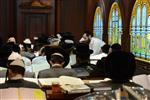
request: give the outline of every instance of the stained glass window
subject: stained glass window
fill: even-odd
[[[136,23],[135,18],[136,17],[132,17],[131,21],[133,22],[131,23],[133,27],[134,26],[133,28],[132,26],[131,33],[132,34],[131,41],[132,41],[131,44],[132,42],[131,50],[136,52],[133,52],[133,54],[136,54],[137,50],[137,46],[136,41],[135,41],[137,37],[136,36],[135,25],[136,25],[135,21]]]
[[[103,24],[102,15],[100,7],[97,7],[95,11],[94,19],[93,28],[94,37],[96,37],[102,39],[103,29]]]
[[[108,34],[108,43],[111,44],[117,43],[121,44],[121,40],[122,30],[122,22],[120,10],[117,2],[114,2],[111,8],[109,18]]]
[[[150,29],[149,31],[150,27],[150,19],[148,15],[150,14],[150,11],[147,9],[150,9],[148,0],[136,0],[132,13],[131,21],[130,26],[131,42],[131,52],[132,52],[138,57],[145,59],[150,59]]]
[[[146,49],[146,58],[149,59],[150,59],[150,16],[148,16],[147,27],[147,37],[146,35],[147,39],[146,44],[147,44]]]

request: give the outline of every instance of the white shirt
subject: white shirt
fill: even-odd
[[[49,69],[50,67],[50,66],[46,59],[46,56],[37,56],[39,57],[35,57],[32,61],[32,64],[29,66],[24,67],[26,68],[26,71],[33,72],[35,73],[36,77],[37,77],[39,71],[46,69]]]
[[[93,37],[92,36],[90,43],[89,44],[89,48],[93,50],[93,53],[90,55],[96,55],[100,53],[100,51],[101,47],[106,43],[101,40],[97,38]]]
[[[70,56],[70,60],[68,64],[65,68],[71,68],[71,64],[72,65],[76,64],[76,55],[71,53]]]
[[[30,66],[31,64],[31,60],[29,58],[22,56],[22,58],[25,64],[25,66]]]
[[[102,58],[107,56],[107,54],[105,53],[101,53],[97,55],[90,56],[90,62],[91,64],[95,64],[96,66],[97,61],[102,59]]]

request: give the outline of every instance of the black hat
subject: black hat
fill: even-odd
[[[72,33],[70,32],[65,32],[61,34],[62,37],[62,41],[67,39],[74,40],[74,37]]]
[[[117,51],[121,51],[121,45],[119,43],[115,43],[111,46],[112,52]]]
[[[108,77],[117,82],[123,82],[127,81],[132,78],[132,77],[134,74],[135,69],[136,67],[135,58],[133,54],[128,52],[120,51],[115,51],[117,52],[113,52],[109,54],[106,58],[105,63],[105,69],[107,77]]]
[[[68,65],[70,58],[69,59],[69,54],[67,53],[66,52],[64,49],[59,46],[45,46],[46,53],[45,51],[47,61],[49,62],[50,58],[51,60],[51,55],[53,55],[55,53],[60,53],[63,57],[65,62],[63,66],[64,67],[66,67]]]
[[[76,49],[75,53],[78,54],[86,55],[87,54],[92,54],[93,52],[93,50],[89,49],[89,45],[85,43],[79,43],[76,45]]]

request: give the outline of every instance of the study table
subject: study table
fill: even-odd
[[[45,91],[47,98],[47,100],[72,100],[78,97],[82,96],[86,94],[93,93],[92,90],[87,92],[81,93],[76,93],[70,94],[62,92],[56,93],[52,93],[52,89],[51,88],[53,87],[49,86],[42,86],[44,87],[40,87]],[[84,81],[83,79],[84,83],[98,83],[106,80],[107,79],[101,80],[100,78],[100,80],[97,78],[93,79],[88,80],[90,79],[84,79]],[[148,90],[146,90],[144,89],[145,94],[148,96],[148,99],[144,99],[146,100],[150,100],[150,91]],[[1,79],[0,77],[0,83],[4,83],[4,78]],[[36,95],[38,98],[39,96],[38,95],[40,94]],[[32,79],[32,81],[36,81],[34,80]],[[38,82],[37,79],[36,82]],[[40,86],[42,85],[40,84],[39,84]],[[36,92],[38,91],[33,91]],[[31,79],[30,80],[31,82]]]
[[[52,93],[51,87],[47,87],[43,89],[46,91],[47,96],[47,100],[73,100],[78,97],[85,95],[89,93],[94,93],[90,91],[91,92],[81,93],[70,94],[64,93]],[[92,83],[102,81],[100,80],[82,80],[86,83]],[[150,91],[148,90],[144,90],[144,91],[146,94],[148,98],[147,100],[149,100],[150,98]]]
[[[46,92],[47,98],[47,100],[72,100],[78,97],[89,93],[90,92],[82,93],[76,93],[70,94],[59,92],[61,93],[52,93],[51,87],[49,86],[45,86],[41,88]],[[93,79],[95,80],[91,79],[89,80],[84,80],[83,79],[84,83],[97,82],[102,81],[98,79]]]
[[[57,93],[53,94],[51,90],[46,90],[47,98],[47,100],[72,100],[80,96],[87,94],[88,93],[81,93],[69,94],[61,93]]]
[[[61,93],[53,94],[51,90],[46,90],[47,98],[47,100],[73,100],[78,97],[88,94],[89,93],[81,93],[71,94],[67,94]],[[149,90],[145,90],[145,94],[146,93],[148,98],[145,100],[149,100],[150,98],[150,91]]]

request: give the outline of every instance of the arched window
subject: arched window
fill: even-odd
[[[149,59],[150,59],[150,15],[148,16],[147,27],[147,37],[146,35],[147,39],[146,44],[147,44],[146,49],[146,58]]]
[[[137,47],[136,49],[136,44],[137,46],[135,39],[136,41],[136,33],[135,28],[136,22],[135,24],[136,20],[135,22],[135,17],[132,17],[131,22],[133,23],[131,23],[133,27],[131,29],[131,35],[132,33],[131,40],[131,51],[136,51]],[[135,54],[135,52],[132,53]]]
[[[108,33],[108,43],[111,44],[117,43],[121,44],[121,40],[122,30],[122,22],[120,10],[117,2],[114,2],[111,8],[109,16],[109,20]]]
[[[148,9],[150,9],[149,5],[149,1],[147,0],[136,0],[132,13],[130,26],[131,42],[131,52],[132,52],[138,57],[145,59],[150,59],[150,41],[149,37],[150,38],[149,34],[150,34],[149,28],[150,26],[150,22],[147,20],[150,20],[148,14],[149,16],[150,12]]]
[[[95,11],[94,19],[93,28],[94,37],[96,37],[102,39],[103,31],[103,24],[102,15],[100,7],[97,7]]]

